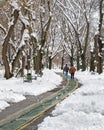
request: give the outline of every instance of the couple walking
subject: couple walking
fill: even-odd
[[[71,79],[74,79],[74,76],[76,69],[73,65],[69,68],[67,65],[68,64],[66,64],[63,70],[63,73],[66,80],[68,77],[68,71],[71,75]]]

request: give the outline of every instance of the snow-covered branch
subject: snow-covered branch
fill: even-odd
[[[6,36],[6,28],[2,27],[4,26],[0,24],[0,28],[4,33]]]

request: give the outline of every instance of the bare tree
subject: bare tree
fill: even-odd
[[[13,19],[12,23],[13,23],[10,27],[5,39],[4,40],[2,52],[3,63],[5,67],[5,76],[7,79],[11,77],[12,77],[12,73],[10,72],[10,68],[7,55],[8,45],[9,47],[9,41],[14,29],[14,28],[19,16],[19,10],[15,9],[11,17],[13,17]]]
[[[77,44],[76,46],[78,49],[82,64],[82,70],[84,71],[86,68],[87,63],[86,65],[87,60],[86,62],[86,60],[88,47],[90,44],[89,45],[90,40],[89,42],[90,34],[90,30],[91,16],[93,12],[93,9],[95,5],[95,1],[94,0],[88,1],[82,0],[79,0],[75,1],[66,1],[66,4],[64,4],[63,0],[62,2],[58,1],[58,6],[61,10],[62,11],[64,16],[66,17],[66,21],[70,22],[69,23],[69,25],[71,32],[74,32],[74,36],[73,40],[74,42],[76,38],[76,42]]]
[[[99,54],[98,52],[98,58],[97,71],[99,74],[102,73],[103,69],[102,71],[103,68],[101,67],[103,67],[102,62],[103,64],[102,51],[102,43],[101,39],[102,35],[101,31],[102,29],[103,15],[103,11],[102,13],[103,7],[103,0],[99,0],[99,20],[98,33],[99,31],[98,37],[97,44],[98,42],[99,51],[98,49]]]
[[[5,75],[6,79],[7,79],[11,78],[14,74],[15,69],[16,67],[20,68],[19,72],[22,69],[22,71],[21,71],[23,74],[23,69],[20,64],[21,63],[20,60],[22,61],[23,51],[25,47],[26,43],[26,37],[27,39],[26,33],[28,33],[28,32],[25,26],[25,22],[24,25],[22,24],[23,25],[22,27],[19,20],[21,20],[19,19],[23,20],[23,16],[22,19],[20,16],[21,12],[17,3],[15,3],[16,7],[15,8],[13,3],[10,3],[10,9],[14,12],[11,15],[9,22],[8,32],[7,30],[6,34],[7,33],[3,43],[2,56],[3,62],[5,69]],[[18,29],[17,26],[21,27],[23,29]],[[14,41],[15,39],[15,43]],[[23,75],[22,73],[22,77]],[[21,30],[23,31],[20,31]],[[23,64],[22,66],[23,67]]]

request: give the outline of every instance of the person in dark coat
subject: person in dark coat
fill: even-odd
[[[67,80],[68,76],[69,68],[67,65],[68,64],[66,64],[63,69],[63,73],[66,80]]]

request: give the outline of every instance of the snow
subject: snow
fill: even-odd
[[[45,8],[42,6],[38,7],[40,8],[41,12],[45,13]]]
[[[16,0],[11,0],[11,6],[14,7],[14,10],[17,9],[19,10],[20,9],[18,5]]]
[[[29,26],[28,17],[24,16],[23,16],[21,12],[19,12],[19,17],[21,21],[22,21],[25,26]]]
[[[62,77],[58,75],[53,71],[47,70],[49,69],[45,69],[43,70],[43,74],[42,78],[40,77],[37,78],[37,80],[33,80],[32,83],[24,82],[23,83],[23,78],[12,78],[8,80],[5,80],[3,77],[4,70],[0,70],[0,111],[1,111],[7,107],[10,106],[9,102],[18,102],[23,100],[26,99],[25,95],[38,95],[47,91],[52,90],[52,89],[57,87],[57,85],[59,85],[62,80]]]
[[[20,44],[19,47],[20,48],[26,44],[26,41],[29,41],[29,37],[30,38],[28,29],[24,29],[23,36]]]
[[[35,39],[37,36],[38,35],[34,32],[30,34],[32,35],[30,36],[33,36]]]
[[[75,73],[75,77],[78,79],[81,84],[81,85],[77,90],[72,93],[65,99],[60,103],[56,105],[55,109],[52,111],[52,115],[49,116],[44,119],[43,122],[38,125],[38,130],[104,130],[104,101],[103,103],[104,95],[104,73],[100,74],[100,75],[95,72],[96,73],[91,73],[87,71],[83,72],[79,71]],[[18,102],[25,99],[25,95],[38,95],[42,93],[52,89],[58,86],[62,80],[62,78],[54,72],[63,72],[60,70],[52,70],[44,69],[42,78],[38,77],[38,79],[33,81],[32,83],[23,83],[23,79],[21,78],[17,78],[19,79],[14,78],[7,80],[0,78],[0,109],[2,113],[2,110],[9,106],[9,102]],[[3,72],[1,72],[0,76],[2,77]]]
[[[96,73],[92,75],[92,74],[86,71],[87,72],[82,72],[78,71],[80,72],[76,72],[75,76],[76,76],[81,84],[82,84],[80,88],[79,88],[73,93],[68,95],[70,96],[56,106],[54,111],[52,112],[52,116],[50,116],[46,117],[42,123],[38,125],[38,130],[104,130],[104,102],[101,100],[104,99],[104,82],[103,77],[104,79],[104,73],[100,75],[99,75]]]

